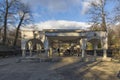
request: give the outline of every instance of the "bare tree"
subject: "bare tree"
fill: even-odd
[[[25,4],[21,2],[19,2],[18,6],[17,4],[18,9],[18,13],[14,16],[16,16],[15,19],[17,19],[17,23],[16,21],[17,25],[16,32],[14,41],[13,46],[16,46],[17,40],[19,35],[19,31],[21,26],[28,23],[31,19],[32,16],[31,13],[29,5]]]
[[[120,47],[120,0],[115,0],[115,6],[113,11],[114,15],[112,19],[112,20],[114,24],[113,28],[114,32],[114,45],[117,47],[115,48]]]
[[[112,21],[116,23],[119,22],[120,22],[120,0],[116,0],[116,5],[113,11],[115,13],[113,17],[114,20]]]
[[[95,23],[89,28],[89,29],[93,31],[97,31],[101,30],[101,26],[99,24]]]
[[[113,29],[111,28],[113,27],[109,27],[108,30],[108,44],[109,48],[113,48],[113,47],[115,40],[114,38],[115,34],[114,36],[115,33]]]
[[[105,0],[96,0],[100,2],[98,3],[93,1],[90,3],[91,7],[89,11],[88,10],[89,17],[90,15],[90,20],[93,24],[94,26],[97,25],[95,26],[99,25],[102,27],[98,29],[101,29],[99,30],[107,31],[106,23],[106,19],[107,15],[105,8],[106,4],[107,1]]]
[[[24,24],[27,24],[28,20],[30,20],[31,14],[30,9],[28,5],[23,3],[19,0],[0,0],[0,22],[1,26],[0,24],[1,28],[3,26],[4,31],[3,36],[3,41],[2,39],[3,44],[6,44],[7,36],[7,30],[9,25],[16,26],[17,26],[16,29],[16,33],[13,45],[15,46],[17,41],[18,36],[20,27]]]
[[[0,5],[0,14],[2,15],[1,18],[1,22],[3,22],[4,31],[3,38],[3,42],[2,40],[3,44],[6,44],[6,41],[7,37],[6,39],[7,35],[7,27],[9,20],[8,20],[10,15],[12,15],[14,11],[13,7],[14,9],[13,5],[14,7],[14,5],[17,0],[1,0]]]

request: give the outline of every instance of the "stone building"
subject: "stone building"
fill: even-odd
[[[77,52],[81,52],[81,57],[84,58],[85,58],[86,54],[85,52],[87,47],[87,42],[89,42],[93,45],[94,53],[95,58],[96,56],[96,51],[98,47],[98,43],[102,44],[101,45],[101,49],[103,50],[103,59],[106,59],[107,55],[108,44],[107,43],[107,33],[104,31],[89,31],[74,29],[45,29],[41,31],[37,30],[34,30],[29,29],[25,30],[21,30],[21,35],[22,39],[21,42],[22,56],[25,57],[27,56],[32,57],[34,55],[33,51],[36,51],[37,54],[40,54],[43,49],[44,51],[44,55],[47,57],[49,57],[55,54],[55,50],[56,50],[60,49],[60,54],[58,53],[60,55],[66,50],[62,50],[62,49],[66,49],[60,45],[65,44],[67,44],[65,43],[69,44],[68,49],[73,50],[76,48],[80,51]],[[56,45],[58,46],[54,47],[56,43]],[[28,53],[28,55],[25,54]]]

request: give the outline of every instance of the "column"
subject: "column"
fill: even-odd
[[[106,36],[103,40],[102,45],[103,43],[102,47],[103,45],[103,59],[106,59],[107,58],[107,54],[108,44],[107,45],[108,40]]]
[[[40,44],[37,44],[37,56],[41,55],[40,54],[41,47]]]
[[[50,47],[49,52],[49,57],[52,57],[53,56],[52,47]]]
[[[21,41],[21,47],[22,53],[22,57],[25,57],[26,55],[25,44],[26,46],[26,41],[27,40],[23,39]]]
[[[46,36],[44,43],[45,54],[48,58],[49,54],[49,42]]]
[[[103,59],[106,59],[107,57],[107,50],[105,48],[103,51]]]
[[[97,47],[98,44],[97,43],[93,43],[94,49],[94,60],[96,60],[97,56],[96,49],[97,51],[98,45]]]
[[[32,57],[32,50],[29,51],[30,55],[28,56]]]
[[[82,49],[82,58],[85,58],[85,51],[86,50]]]
[[[27,56],[25,54],[25,49],[22,49],[22,57],[23,57]]]
[[[31,57],[32,56],[33,44],[31,41],[28,43],[29,49],[29,56]]]
[[[87,40],[86,38],[82,38],[80,41],[80,43],[82,51],[82,57],[84,60],[85,56],[85,53]]]

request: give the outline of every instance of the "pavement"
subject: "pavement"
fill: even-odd
[[[62,57],[62,60],[59,62],[19,62],[18,64],[17,60],[22,57],[17,57],[13,56],[15,57],[5,58],[0,59],[0,80],[120,80],[116,75],[120,69],[120,63],[110,62],[105,62],[99,61],[93,62],[89,61],[85,62],[80,61],[80,57]]]

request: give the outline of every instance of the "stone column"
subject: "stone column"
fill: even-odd
[[[87,40],[86,38],[82,38],[80,41],[80,43],[82,51],[82,57],[84,60],[85,56],[85,53]]]
[[[37,44],[37,56],[41,55],[40,54],[41,47],[40,44]]]
[[[30,55],[28,56],[32,57],[32,50],[29,51]]]
[[[49,57],[52,57],[53,56],[52,47],[50,47],[49,52]]]
[[[21,47],[22,53],[22,57],[25,57],[26,55],[26,51],[25,44],[26,46],[26,41],[27,40],[23,39],[21,41]]]
[[[46,57],[50,56],[49,55],[49,42],[46,36],[44,43],[45,53]]]
[[[97,43],[93,43],[94,49],[94,60],[96,60],[97,56],[96,49],[97,51],[98,45],[97,47],[98,44]]]
[[[107,55],[108,43],[107,45],[108,40],[106,36],[103,40],[102,45],[103,43],[103,58],[104,60],[107,59]]]
[[[22,49],[22,57],[25,57],[26,55],[26,54],[25,51],[26,53],[25,49]]]
[[[103,51],[103,59],[106,59],[107,57],[107,50],[105,48]]]
[[[31,58],[32,54],[33,46],[32,42],[30,42],[28,43],[29,49],[29,55]]]
[[[82,49],[82,58],[85,58],[85,49]]]

